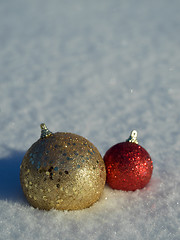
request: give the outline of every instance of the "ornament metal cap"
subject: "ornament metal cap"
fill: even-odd
[[[53,133],[49,130],[45,124],[46,123],[42,123],[40,124],[41,130],[41,138],[45,138],[51,136]]]
[[[132,130],[130,135],[128,139],[127,138],[126,142],[130,142],[138,144],[137,135],[137,131],[136,130]]]

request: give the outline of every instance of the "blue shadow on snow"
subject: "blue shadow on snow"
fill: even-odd
[[[22,203],[26,203],[26,201],[25,197],[21,188],[19,175],[20,173],[20,165],[24,156],[24,154],[26,153],[13,150],[11,150],[11,154],[8,156],[4,158],[0,159],[0,177],[1,175],[0,182],[0,199],[10,201]]]

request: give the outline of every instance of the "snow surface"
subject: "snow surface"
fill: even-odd
[[[176,240],[180,239],[180,135],[179,131],[180,111],[180,0],[154,0],[149,1],[137,0],[109,0],[75,0],[12,0],[0,0],[0,162],[0,239],[5,240],[18,239],[33,240],[37,239],[48,240],[85,240],[142,240]],[[84,136],[94,143],[103,156],[107,149],[114,144],[126,140],[132,128],[138,130],[139,143],[149,152],[154,162],[154,170],[152,179],[146,188],[133,192],[126,192],[113,190],[106,186],[101,199],[91,207],[84,210],[67,212],[53,210],[48,212],[35,209],[28,204],[21,190],[19,178],[19,167],[26,150],[40,137],[40,122],[45,122],[51,131],[68,131]]]

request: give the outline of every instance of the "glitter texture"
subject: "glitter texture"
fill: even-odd
[[[106,153],[104,157],[104,161],[106,166],[107,176],[107,183],[111,188],[116,189],[128,191],[132,191],[143,188],[150,180],[152,174],[153,168],[153,164],[150,156],[146,150],[138,144],[130,142],[123,142],[115,145],[110,148]]]
[[[53,208],[61,210],[74,210],[86,208],[90,206],[100,198],[105,185],[106,173],[104,162],[97,148],[90,142],[86,139],[78,135],[70,133],[61,133],[59,132],[44,138],[40,138],[37,142],[32,145],[25,155],[21,165],[20,178],[23,191],[29,203],[36,208],[49,210]]]

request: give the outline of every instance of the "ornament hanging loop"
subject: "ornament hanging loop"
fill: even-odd
[[[125,141],[134,143],[138,144],[137,135],[137,131],[136,130],[132,130],[130,135],[128,139]]]
[[[42,123],[40,124],[41,130],[41,138],[45,138],[51,136],[52,134],[51,130],[50,132],[49,130],[45,124],[46,123]]]

